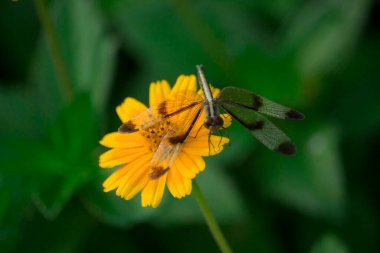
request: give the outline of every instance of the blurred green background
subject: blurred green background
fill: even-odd
[[[307,116],[303,122],[276,122],[298,145],[297,156],[283,157],[266,149],[243,128],[235,124],[227,130],[232,142],[221,155],[207,159],[207,169],[196,178],[235,252],[308,252],[313,253],[380,252],[379,194],[380,106],[380,3],[369,0],[256,0],[182,1],[80,0],[56,0],[47,2],[74,94],[69,103],[62,95],[45,34],[37,15],[34,1],[24,0],[2,0],[0,7],[0,252],[157,252],[218,252],[193,196],[180,200],[173,199],[167,191],[159,208],[141,208],[139,196],[128,202],[116,197],[114,193],[103,193],[101,184],[110,172],[99,168],[97,164],[98,155],[106,150],[97,143],[105,133],[115,131],[120,123],[114,109],[127,95],[148,102],[148,86],[151,81],[166,79],[172,84],[179,74],[195,74],[195,64],[203,63],[209,82],[220,88],[229,85],[242,87],[302,111]]]

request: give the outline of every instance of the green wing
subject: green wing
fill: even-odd
[[[261,96],[241,88],[233,87],[226,87],[222,89],[218,98],[222,102],[227,102],[225,103],[235,104],[245,108],[253,110],[266,115],[282,119],[302,120],[305,116],[301,113],[288,107],[281,105]]]
[[[295,145],[293,144],[287,135],[283,132],[267,119],[263,116],[252,110],[242,106],[224,101],[220,101],[221,107],[237,121],[242,125],[251,131],[252,134],[263,144],[270,149],[276,152],[286,155],[293,155],[296,151]]]

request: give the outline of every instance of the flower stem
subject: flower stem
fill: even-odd
[[[193,182],[193,189],[197,201],[204,217],[209,228],[211,233],[219,247],[220,251],[224,253],[232,253],[232,251],[219,226],[215,218],[209,208],[206,200],[203,194],[195,180]]]
[[[71,100],[73,93],[72,87],[68,73],[62,55],[59,44],[57,35],[55,31],[51,20],[44,0],[34,0],[35,5],[37,13],[41,26],[43,30],[46,35],[47,41],[50,48],[52,58],[54,67],[57,75],[58,82],[60,86],[60,89],[63,99],[67,101]]]

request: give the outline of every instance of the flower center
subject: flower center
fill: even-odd
[[[155,152],[157,149],[163,138],[166,134],[170,128],[171,121],[167,120],[163,120],[155,125],[146,129],[142,131],[141,132],[142,135],[146,140],[145,144],[151,152]]]

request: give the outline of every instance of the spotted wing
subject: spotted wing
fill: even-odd
[[[190,96],[184,97],[182,96],[175,99],[168,99],[161,102],[147,109],[121,125],[118,130],[121,133],[131,133],[148,128],[162,121],[181,114],[188,110],[189,110],[202,103],[203,99],[199,96],[195,98],[193,94],[190,98]]]
[[[150,163],[150,167],[149,178],[152,180],[159,178],[167,172],[173,164],[175,160],[186,140],[190,135],[194,131],[195,131],[194,127],[196,123],[200,118],[200,116],[203,110],[203,106],[199,104],[186,113],[188,115],[184,115],[177,119],[177,120],[162,139]]]
[[[222,89],[218,98],[219,100],[228,102],[233,103],[245,108],[253,110],[266,115],[282,119],[303,120],[305,116],[301,113],[288,107],[281,105],[261,96],[241,88],[233,87],[226,87]]]
[[[235,104],[236,103],[221,102],[221,107],[237,121],[242,125],[251,131],[252,134],[263,144],[270,149],[276,152],[286,155],[293,155],[296,151],[295,145],[292,143],[288,136],[267,119],[263,116],[256,112],[251,109]]]

